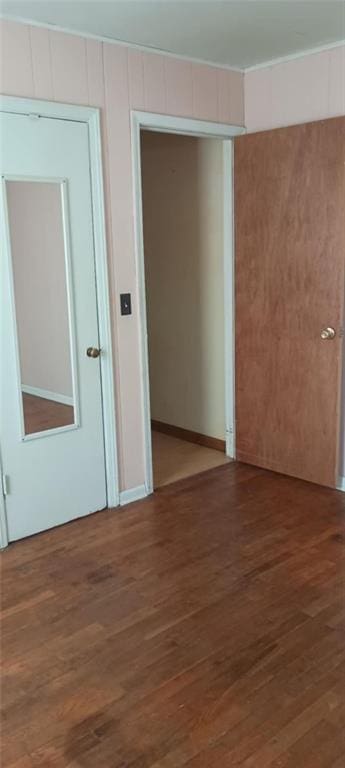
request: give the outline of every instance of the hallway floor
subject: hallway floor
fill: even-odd
[[[208,448],[155,431],[152,431],[152,438],[153,467],[154,481],[154,487],[158,488],[176,481],[222,465],[227,464],[231,461],[225,454],[220,451]]]
[[[159,489],[154,495],[120,510],[104,511],[16,543],[2,553],[2,637],[3,685],[2,766],[15,768],[236,768],[344,768],[345,746],[345,494],[252,467],[233,463]]]

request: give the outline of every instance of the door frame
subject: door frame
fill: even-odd
[[[159,132],[223,140],[223,232],[224,236],[223,253],[224,277],[224,331],[225,391],[225,421],[226,455],[234,459],[236,454],[235,439],[235,384],[234,380],[235,368],[235,337],[234,257],[233,194],[233,138],[246,132],[244,127],[200,120],[158,114],[133,110],[131,114],[131,136],[133,183],[135,227],[135,255],[139,312],[142,420],[144,448],[145,496],[153,492],[153,481],[150,394],[145,273],[142,201],[140,133],[143,129]]]
[[[90,179],[91,189],[96,289],[99,340],[102,351],[100,362],[105,458],[105,466],[107,501],[109,507],[119,506],[118,452],[117,448],[114,364],[111,324],[106,234],[104,204],[100,109],[67,104],[8,96],[0,96],[0,112],[22,114],[85,123],[88,128],[89,145]],[[3,487],[0,496],[0,549],[8,545],[7,531],[5,495]]]

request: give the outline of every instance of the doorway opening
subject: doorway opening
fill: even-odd
[[[182,131],[152,130],[141,125],[140,136],[141,200],[142,254],[142,298],[145,309],[143,324],[147,331],[147,344],[144,350],[144,370],[147,374],[146,427],[147,457],[147,491],[229,462],[234,456],[233,431],[233,377],[232,332],[233,318],[232,267],[231,141],[224,141],[224,136],[192,134]]]
[[[141,160],[146,299],[154,488],[227,462],[225,435],[225,393],[223,261],[223,149],[221,140],[142,130],[141,135]]]

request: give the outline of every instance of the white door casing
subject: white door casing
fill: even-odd
[[[233,229],[233,138],[245,132],[244,127],[145,112],[131,111],[132,158],[135,223],[135,249],[139,304],[141,383],[145,468],[145,485],[139,489],[135,499],[153,493],[153,482],[150,399],[146,301],[142,198],[140,133],[141,129],[190,136],[223,140],[223,204],[224,254],[223,258],[224,268],[224,329],[225,393],[225,425],[226,455],[232,458],[236,456],[235,437],[235,416],[234,383],[235,366],[234,351],[234,256]]]

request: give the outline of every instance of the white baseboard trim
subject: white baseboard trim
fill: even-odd
[[[337,490],[339,490],[345,492],[345,477],[339,477],[338,479]]]
[[[73,406],[73,397],[53,392],[40,388],[27,385],[22,385],[21,389],[23,393],[50,400],[63,404]]]
[[[145,485],[142,485],[126,490],[120,492],[120,505],[122,506],[135,501],[145,498],[148,494],[147,490]]]

